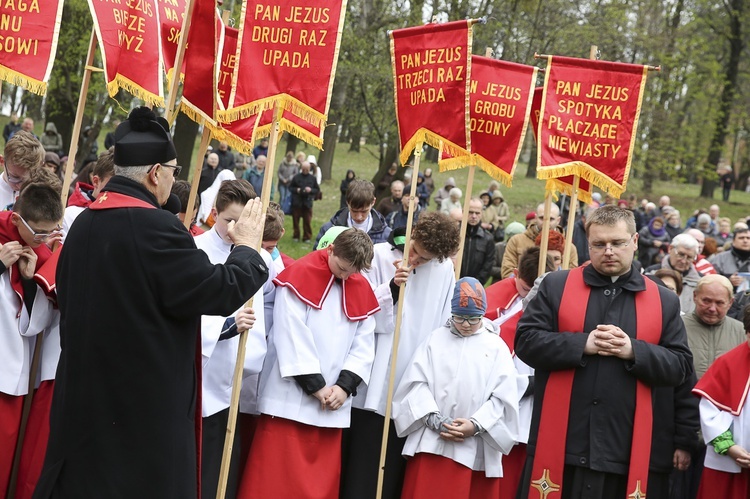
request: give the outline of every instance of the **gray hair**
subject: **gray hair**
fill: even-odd
[[[133,166],[123,167],[115,165],[114,168],[114,175],[124,177],[139,183],[142,183],[146,176],[153,165],[139,166]]]
[[[677,235],[672,239],[671,244],[672,247],[680,247],[687,250],[691,250],[698,251],[699,244],[695,237],[689,234],[682,233]]]
[[[454,187],[449,192],[449,196],[461,197],[462,196],[462,192],[460,188]]]

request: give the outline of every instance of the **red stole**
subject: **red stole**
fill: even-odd
[[[551,372],[545,389],[537,439],[536,453],[534,458],[529,499],[541,498],[552,499],[561,497],[562,493],[567,431],[575,369]],[[653,425],[653,418],[651,398],[651,388],[640,380],[636,380],[636,401],[630,463],[627,486],[628,499],[645,499],[649,467],[649,459],[642,458],[650,455]],[[588,304],[591,288],[584,283],[582,266],[569,271],[558,312],[558,331],[583,332],[586,312],[581,310],[581,304]],[[636,338],[654,344],[658,343],[661,335],[662,317],[661,303],[657,285],[645,278],[646,289],[635,294],[636,324]]]
[[[745,404],[750,386],[750,346],[746,341],[738,346],[717,358],[693,389],[693,393],[705,398],[718,408],[735,416],[739,415]]]
[[[80,182],[76,182],[75,188],[68,201],[67,206],[73,206],[86,208],[93,202],[84,191],[90,192],[93,191],[94,187],[88,183]]]
[[[278,286],[288,287],[301,301],[318,310],[322,309],[323,304],[334,283],[335,277],[331,272],[328,265],[328,249],[321,249],[308,254],[283,271],[274,279],[274,283]],[[379,311],[380,307],[368,281],[361,274],[354,274],[342,282],[342,307],[347,318],[352,321],[361,321]]]
[[[105,191],[100,194],[96,200],[89,205],[89,208],[93,210],[98,210],[120,208],[143,208],[156,209],[157,207],[146,201],[134,197],[119,193],[110,191]]]
[[[0,245],[12,241],[18,241],[21,245],[26,246],[25,242],[22,238],[16,226],[12,223],[11,219],[12,211],[0,212]],[[23,289],[20,272],[16,263],[9,269],[11,286],[21,300],[18,310],[19,314],[23,303]],[[49,247],[44,244],[33,249],[37,256],[36,268],[40,269],[51,255],[51,251]]]

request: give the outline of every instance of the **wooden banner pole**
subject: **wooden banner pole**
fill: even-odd
[[[248,331],[240,331],[237,359],[234,372],[228,422],[216,497],[218,499],[225,499],[228,478],[238,411]],[[265,170],[261,195],[262,208],[261,231],[262,232],[270,199],[272,183],[274,174],[275,155],[279,138],[281,113],[282,109],[277,102],[274,107],[274,117],[271,135],[269,140],[268,157],[267,165]],[[253,297],[247,301],[245,307],[253,307]],[[260,252],[262,241],[262,236],[256,249]],[[261,306],[258,313],[263,314],[263,306]]]
[[[383,429],[376,494],[376,499],[382,499],[384,480],[386,454],[390,424],[396,372],[398,350],[402,320],[406,282],[399,286],[399,297],[397,307],[390,368]],[[415,149],[415,155],[411,186],[409,196],[409,203],[402,265],[408,267],[414,211],[417,203],[416,190],[423,147],[423,143],[417,142]]]
[[[573,237],[575,225],[576,214],[576,210],[578,202],[578,191],[580,183],[580,176],[576,175],[575,174],[573,183],[572,192],[570,199],[569,210],[566,231],[564,251],[562,265],[562,269],[566,270],[570,268],[570,261],[573,244]]]
[[[91,67],[93,63],[97,44],[96,30],[92,28],[89,47],[79,95],[79,99],[74,122],[67,161],[64,174],[63,188],[61,196],[63,208],[67,203],[68,195],[72,181],[72,177],[75,165],[75,157],[77,153],[78,143],[84,112],[87,94],[92,72],[95,69]]]
[[[166,118],[168,123],[172,124],[177,111],[175,108],[176,100],[180,81],[180,77],[187,41],[188,33],[195,4],[195,0],[187,0],[187,4],[185,16],[182,23],[177,50],[174,63],[171,82],[168,91],[168,99],[166,105]]]
[[[476,167],[472,165],[469,168],[468,178],[463,208],[459,239],[459,246],[455,262],[455,277],[457,281],[460,277],[460,273],[462,264],[465,239],[467,230],[469,206],[471,200],[475,171]]]
[[[212,134],[210,128],[204,125],[203,131],[197,157],[195,163],[193,170],[193,176],[188,201],[187,207],[185,207],[185,212],[184,225],[189,230],[195,215],[195,207],[203,164],[203,159],[208,149]]]
[[[552,192],[547,191],[545,198],[544,207],[543,225],[541,231],[541,237],[538,273],[540,276],[546,272],[546,262],[548,250],[550,223],[550,213],[552,202]]]

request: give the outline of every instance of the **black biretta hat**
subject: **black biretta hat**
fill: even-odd
[[[168,122],[163,118],[157,117],[153,111],[146,107],[138,107],[131,112],[127,120],[122,122],[115,131],[114,162],[116,166],[124,167],[135,166],[143,166],[166,162],[176,159],[177,155],[169,130]]]

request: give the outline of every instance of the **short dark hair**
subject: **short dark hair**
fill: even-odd
[[[114,159],[114,147],[110,147],[108,150],[100,154],[93,168],[93,175],[98,176],[100,179],[105,180],[113,176],[115,168]],[[187,199],[184,203],[187,204]]]
[[[349,263],[358,271],[370,269],[372,260],[374,256],[373,244],[369,236],[364,231],[354,228],[349,228],[338,235],[333,243],[331,243],[333,254],[339,258]]]
[[[283,212],[274,209],[269,205],[266,214],[264,229],[262,240],[265,241],[278,241],[284,233]]]
[[[679,296],[682,292],[683,288],[682,275],[678,272],[672,269],[664,268],[658,269],[660,270],[655,271],[653,275],[661,280],[664,277],[672,278],[675,283],[675,293]]]
[[[27,221],[34,222],[59,222],[63,216],[63,208],[60,195],[54,188],[45,183],[38,182],[26,185],[21,191],[18,198],[14,204],[13,211]]]
[[[368,180],[355,178],[350,182],[346,192],[345,199],[348,206],[354,209],[361,209],[371,205],[375,199],[374,191],[375,192],[374,185]]]
[[[188,181],[184,180],[176,180],[172,186],[171,193],[175,194],[179,199],[181,204],[180,213],[187,213],[187,205],[189,201],[189,197],[191,185]],[[198,205],[200,196],[196,196],[195,204]]]
[[[241,179],[223,181],[220,185],[215,202],[217,213],[221,213],[234,203],[238,203],[244,206],[248,201],[257,197],[253,187],[248,180]]]
[[[435,256],[440,262],[450,257],[458,251],[459,243],[459,226],[447,215],[441,212],[427,212],[420,214],[417,222],[412,230],[412,237],[414,241],[418,241],[424,250]]]
[[[750,305],[747,305],[743,310],[743,322],[744,328],[746,333],[750,332]]]
[[[519,258],[518,265],[518,273],[517,278],[529,285],[532,286],[539,275],[539,261],[541,250],[539,246],[534,246],[526,249]],[[546,261],[546,271],[549,272],[555,270],[554,260],[547,254]]]

